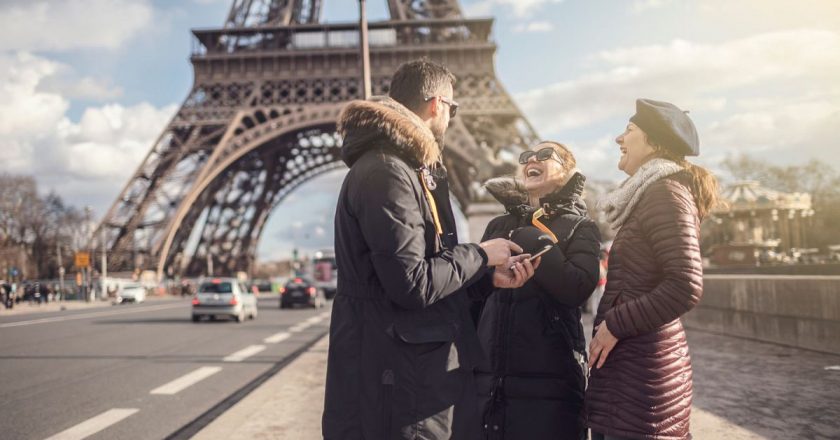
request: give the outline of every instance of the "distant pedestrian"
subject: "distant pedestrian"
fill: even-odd
[[[339,131],[345,136],[341,156],[350,168],[340,191],[335,220],[335,252],[340,274],[332,312],[322,433],[327,440],[476,439],[480,430],[473,370],[483,356],[469,310],[471,294],[481,300],[494,286],[519,287],[534,273],[527,255],[510,257],[522,249],[504,238],[477,244],[458,244],[445,170],[441,161],[444,131],[458,108],[453,96],[454,77],[446,68],[428,61],[413,61],[400,67],[390,82],[390,96],[350,103],[339,118]]]
[[[11,284],[5,282],[0,285],[0,292],[2,292],[2,302],[5,308],[12,309],[14,305],[14,292]]]
[[[616,140],[621,152],[618,168],[631,176],[601,202],[612,227],[618,231],[611,248],[606,289],[598,307],[589,360],[592,369],[586,397],[586,420],[595,439],[653,439],[686,440],[691,438],[689,423],[692,400],[692,372],[686,337],[679,318],[698,303],[702,294],[703,272],[699,241],[700,220],[710,212],[717,200],[717,181],[707,170],[687,162],[685,157],[699,155],[699,139],[693,123],[686,113],[670,103],[641,99],[636,101],[636,112],[624,132]]]

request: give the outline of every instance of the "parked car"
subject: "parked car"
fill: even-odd
[[[140,283],[129,282],[131,283],[121,283],[116,293],[116,303],[125,303],[129,302],[140,303],[146,300],[146,290]]]
[[[313,280],[303,277],[296,277],[287,282],[285,286],[280,289],[280,296],[279,305],[281,309],[292,307],[295,305],[304,305],[316,308],[321,308],[326,304],[326,300],[323,289],[319,288]]]
[[[192,322],[198,322],[203,317],[215,318],[221,316],[230,317],[241,323],[247,318],[256,319],[258,313],[257,308],[257,300],[254,294],[235,278],[214,278],[200,283],[198,290],[192,301]]]

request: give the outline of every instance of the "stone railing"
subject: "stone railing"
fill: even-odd
[[[682,319],[686,327],[824,352],[840,354],[840,276],[778,276],[756,275],[707,275],[704,279],[704,293],[700,304]]]

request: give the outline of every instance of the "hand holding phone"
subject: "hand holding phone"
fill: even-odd
[[[549,246],[546,246],[542,249],[532,255],[529,259],[529,261],[533,261],[537,258],[538,258],[552,249],[552,246],[548,245]]]

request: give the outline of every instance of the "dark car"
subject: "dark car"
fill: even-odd
[[[317,286],[313,280],[301,277],[296,277],[287,282],[285,286],[280,288],[280,299],[279,304],[281,309],[287,308],[296,305],[305,305],[310,307],[319,308],[323,307],[326,302],[323,290]]]

